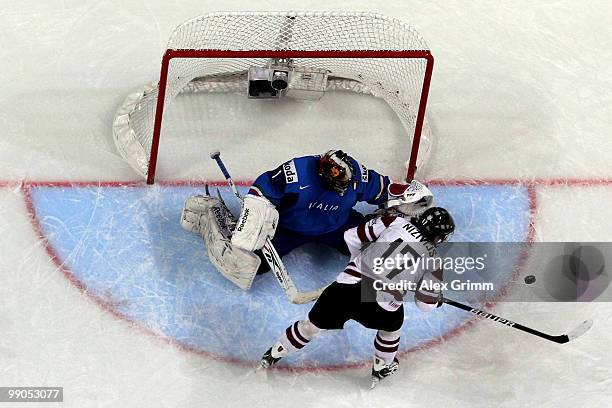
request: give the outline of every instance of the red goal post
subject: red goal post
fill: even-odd
[[[278,91],[274,97],[293,97],[316,100],[329,91],[350,91],[382,98],[397,115],[409,136],[410,144],[406,178],[412,180],[418,165],[425,161],[427,154],[419,156],[419,150],[429,153],[431,137],[425,114],[434,60],[423,39],[414,29],[396,20],[372,13],[330,12],[232,12],[207,14],[185,22],[174,31],[162,60],[159,82],[145,87],[128,96],[117,112],[113,126],[115,143],[122,157],[151,184],[155,181],[164,110],[181,92],[228,92],[243,91],[251,96],[253,70],[276,72],[279,62],[288,68],[279,68],[287,71],[286,88]]]

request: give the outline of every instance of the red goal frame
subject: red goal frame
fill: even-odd
[[[309,50],[231,50],[209,49],[167,49],[163,56],[162,60],[151,147],[147,175],[147,184],[154,184],[162,126],[169,67],[171,60],[178,58],[308,58],[358,58],[362,59],[373,58],[395,58],[424,59],[426,64],[416,119],[409,160],[407,168],[406,181],[411,181],[414,177],[417,168],[416,164],[424,121],[426,108],[433,70],[434,60],[433,56],[429,50],[323,50],[319,51]]]

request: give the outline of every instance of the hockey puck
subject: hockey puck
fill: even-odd
[[[536,277],[533,275],[527,275],[526,277],[525,275],[524,282],[527,284],[532,284],[536,281]]]

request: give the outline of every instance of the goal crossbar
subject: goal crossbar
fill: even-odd
[[[407,168],[406,181],[411,181],[414,177],[416,170],[418,153],[425,115],[434,62],[433,56],[429,50],[231,50],[209,49],[168,49],[163,55],[161,67],[159,86],[150,157],[147,176],[147,184],[154,184],[162,125],[169,66],[172,59],[207,58],[328,58],[332,59],[339,58],[378,58],[383,59],[392,58],[399,59],[403,58],[424,59],[426,64],[411,147],[410,157]]]

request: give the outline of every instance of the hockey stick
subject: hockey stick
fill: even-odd
[[[593,321],[589,319],[584,321],[571,331],[569,333],[560,335],[550,335],[512,321],[481,310],[444,297],[443,302],[454,307],[470,312],[482,318],[486,318],[505,325],[512,328],[534,335],[559,344],[563,344],[573,340],[582,335],[591,328]]]
[[[268,265],[282,288],[291,302],[295,304],[303,304],[311,302],[317,299],[325,288],[321,288],[307,292],[298,292],[297,289],[281,259],[269,238],[267,238],[265,243],[261,250]],[[243,199],[237,189],[227,169],[221,159],[219,151],[213,151],[210,156],[218,165],[232,191],[241,203]]]

